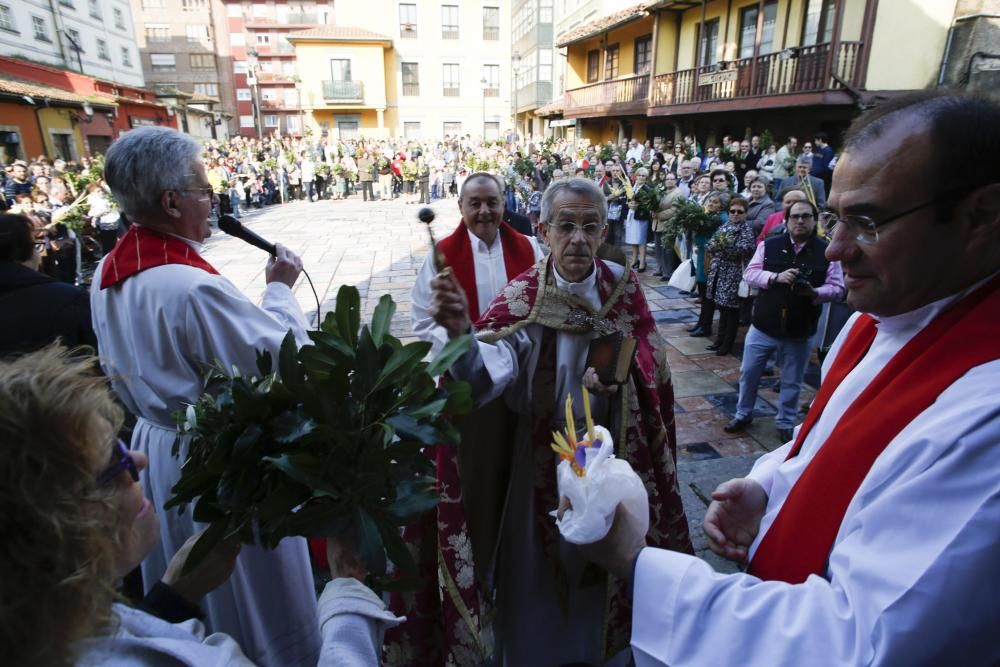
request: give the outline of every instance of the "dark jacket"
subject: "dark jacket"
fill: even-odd
[[[509,209],[505,209],[502,220],[507,223],[516,230],[526,236],[534,236],[534,231],[531,226],[530,219]]]
[[[20,264],[9,262],[0,262],[0,307],[5,323],[0,329],[0,355],[28,352],[38,349],[60,338],[66,346],[90,345],[96,349],[97,341],[93,329],[88,295],[74,286],[60,282]]]
[[[761,290],[754,301],[753,326],[772,337],[799,339],[809,338],[815,333],[822,306],[813,304],[813,297],[794,294],[793,286],[775,283],[769,287]],[[791,268],[799,269],[799,281],[806,280],[814,289],[825,284],[829,263],[825,256],[827,243],[815,235],[807,241],[801,251],[797,254],[788,234],[764,240],[764,251],[763,270],[779,273]]]

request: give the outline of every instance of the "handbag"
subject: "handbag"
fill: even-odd
[[[622,204],[617,202],[609,205],[608,210],[608,220],[618,221],[621,218]]]
[[[693,264],[691,259],[685,259],[680,264],[671,276],[668,285],[677,289],[690,292],[694,289],[696,282],[696,277],[693,271]]]

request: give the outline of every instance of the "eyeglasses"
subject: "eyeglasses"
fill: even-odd
[[[734,215],[741,214],[739,215],[745,214],[745,210],[741,209],[734,209],[732,208],[728,210],[730,214]]]
[[[118,439],[113,447],[111,463],[97,475],[97,486],[102,487],[107,486],[116,479],[119,474],[124,471],[128,471],[131,477],[134,482],[139,482],[139,472],[132,457],[131,452],[122,440]]]
[[[561,234],[567,236],[571,236],[578,230],[582,231],[585,236],[594,237],[599,236],[604,226],[600,223],[592,222],[581,225],[571,222],[567,222],[548,223],[550,227],[555,228]]]
[[[196,192],[210,199],[214,198],[215,194],[212,186],[202,186],[204,187],[190,188],[184,188],[179,191],[186,192]]]
[[[813,220],[815,216],[811,213],[803,213],[799,214],[789,214],[787,219],[794,221],[806,221]]]
[[[847,215],[841,218],[834,212],[828,211],[821,213],[819,220],[832,238],[836,230],[842,226],[847,229],[850,237],[859,242],[869,245],[877,243],[879,237],[878,228],[900,219],[910,214],[927,207],[953,198],[962,193],[956,192],[927,201],[898,213],[885,217],[879,221],[865,215]]]
[[[810,144],[805,144],[804,147],[804,149],[811,149],[812,147],[812,145]]]
[[[725,182],[728,180],[724,177],[718,177],[720,178],[715,178],[711,180],[714,182]]]

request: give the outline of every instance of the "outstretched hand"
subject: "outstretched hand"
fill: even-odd
[[[172,588],[176,593],[192,604],[197,604],[205,595],[224,583],[231,575],[234,570],[236,559],[242,547],[237,537],[219,542],[189,574],[182,574],[183,569],[193,547],[204,531],[200,531],[187,540],[171,559],[161,581]]]
[[[745,478],[737,478],[725,482],[718,486],[712,494],[713,501],[706,512],[703,525],[711,550],[721,556],[741,564],[747,560],[748,549],[758,534],[761,520],[766,509],[768,497],[763,488],[755,481]]]
[[[464,291],[455,278],[450,268],[446,267],[431,280],[432,296],[430,313],[435,322],[445,328],[451,338],[467,333],[471,327],[471,322],[468,310],[468,302]]]

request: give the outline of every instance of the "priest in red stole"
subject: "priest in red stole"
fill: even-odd
[[[1000,104],[939,90],[898,98],[860,116],[850,128],[833,177],[830,210],[823,221],[831,236],[826,257],[842,263],[849,302],[859,313],[846,324],[825,361],[821,389],[792,441],[758,460],[748,476],[719,485],[704,521],[712,549],[733,560],[750,562],[748,573],[722,576],[701,560],[648,547],[623,521],[609,538],[584,548],[593,560],[633,582],[634,596],[632,646],[637,665],[1000,665],[1000,597],[1000,300],[1000,165],[993,158],[1000,149]],[[886,169],[886,156],[905,153],[908,157]],[[942,163],[956,165],[945,175],[933,168]],[[978,157],[965,161],[973,145]]]
[[[542,200],[542,234],[553,253],[508,283],[475,325],[480,341],[449,370],[454,377],[471,382],[477,405],[500,401],[508,410],[509,420],[496,413],[480,420],[477,436],[459,446],[460,475],[439,468],[443,495],[439,508],[438,568],[446,582],[444,594],[457,613],[443,618],[445,636],[461,638],[459,645],[449,644],[441,664],[478,664],[490,657],[501,665],[627,664],[630,609],[623,581],[611,579],[587,563],[579,549],[561,539],[550,514],[558,505],[555,471],[557,459],[549,447],[553,431],[565,427],[563,407],[567,395],[572,393],[578,418],[583,419],[583,388],[589,344],[597,336],[617,330],[638,340],[637,354],[626,383],[614,391],[588,380],[594,420],[609,427],[616,437],[616,453],[630,462],[644,480],[650,496],[649,543],[690,553],[691,547],[677,484],[672,385],[663,345],[635,275],[622,266],[594,258],[607,228],[605,196],[589,180],[575,179],[550,186]],[[468,299],[449,276],[435,279],[431,315],[453,336],[469,329]],[[483,530],[481,522],[497,515],[483,509],[500,508],[500,521],[489,524],[494,533]]]

